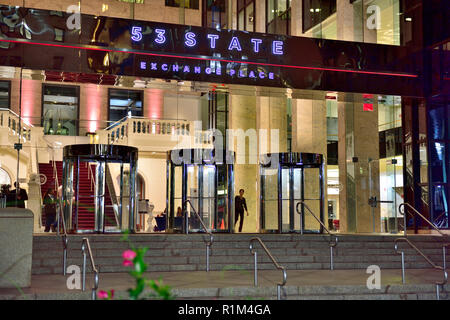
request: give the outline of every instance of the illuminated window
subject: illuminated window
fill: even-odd
[[[303,5],[302,9],[303,17],[303,33],[316,26],[324,21],[329,17],[336,12],[336,0],[303,0]]]
[[[0,108],[10,108],[10,81],[0,81]]]
[[[44,128],[44,133],[48,135],[67,135],[74,136],[78,135],[79,101],[79,86],[67,86],[49,85],[43,84],[43,110],[42,125]]]
[[[184,7],[188,9],[199,9],[199,0],[165,0],[165,4],[166,6],[177,7],[181,7],[183,4],[184,1]]]
[[[223,29],[227,28],[228,0],[203,0],[203,10],[202,21],[203,27],[206,27],[218,29]]]
[[[290,33],[291,8],[290,0],[266,0],[266,32],[273,34],[282,34],[289,35]]]
[[[120,120],[125,117],[130,116],[135,116],[139,117],[143,116],[143,91],[136,91],[121,89],[109,89],[108,93],[109,95],[109,115],[108,117],[109,121],[115,122]]]

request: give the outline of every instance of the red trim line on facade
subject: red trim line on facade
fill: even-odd
[[[0,41],[13,43],[28,44],[75,49],[111,52],[124,52],[139,55],[186,59],[196,60],[213,61],[231,63],[235,63],[257,65],[298,69],[303,69],[321,71],[341,72],[387,76],[405,77],[412,78],[418,78],[418,75],[401,73],[378,72],[372,71],[351,70],[345,69],[339,69],[316,67],[312,67],[288,65],[284,65],[265,63],[260,63],[248,61],[236,61],[223,59],[211,58],[204,58],[188,56],[184,56],[165,54],[161,54],[141,52],[132,51],[127,49],[122,50],[116,49],[107,49],[91,47],[86,47],[71,45],[65,45],[46,43],[37,43],[35,42],[0,39]]]

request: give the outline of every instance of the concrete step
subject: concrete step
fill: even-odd
[[[205,270],[206,258],[204,241],[208,237],[203,234],[177,235],[160,234],[152,235],[130,235],[130,241],[134,247],[149,247],[145,258],[150,271],[186,271]],[[370,265],[378,265],[382,268],[400,269],[401,257],[394,250],[394,236],[368,236],[340,235],[338,244],[334,251],[335,269],[365,269]],[[289,270],[330,269],[330,252],[326,235],[259,235],[276,259]],[[215,235],[210,261],[212,270],[226,270],[231,268],[249,270],[253,269],[253,257],[249,250],[249,241],[256,235],[244,234],[225,235]],[[122,266],[122,252],[129,248],[130,244],[121,240],[121,235],[84,235],[89,238],[96,264],[102,272],[125,272],[129,269]],[[33,274],[57,274],[61,272],[62,264],[62,244],[60,236],[34,236],[33,253]],[[435,263],[442,264],[442,239],[438,236],[411,236],[410,239]],[[81,244],[83,235],[69,235],[68,265],[82,263]],[[429,268],[427,261],[411,248],[402,245],[405,251],[406,268]],[[259,269],[269,270],[274,268],[272,262],[257,244]],[[447,255],[447,263],[450,264],[450,255]]]

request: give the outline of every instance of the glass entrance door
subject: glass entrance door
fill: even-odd
[[[320,224],[311,214],[304,205],[299,205],[299,214],[296,209],[298,203],[303,203],[308,206],[317,218],[323,221],[323,210],[322,206],[323,190],[321,183],[322,172],[320,167],[305,167],[296,165],[294,166],[282,166],[280,170],[269,168],[261,168],[262,195],[261,216],[261,222],[262,232],[300,233],[301,232],[312,233],[321,232],[321,228]]]

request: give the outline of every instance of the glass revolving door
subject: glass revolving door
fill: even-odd
[[[260,220],[262,232],[270,232],[287,233],[298,232],[313,233],[322,232],[322,227],[305,208],[305,203],[319,219],[323,222],[324,216],[324,179],[323,156],[319,154],[297,153],[283,153],[278,155],[279,162],[277,167],[261,165],[261,222]],[[296,208],[299,202],[303,203],[299,206],[300,214],[297,213]],[[266,155],[270,158],[274,155]]]
[[[97,232],[97,233],[128,231],[135,232],[136,226],[136,179],[138,150],[132,147],[113,145],[84,144],[80,145],[71,145],[64,147],[62,195],[64,217],[67,230],[79,233]]]
[[[167,170],[168,180],[167,189],[168,221],[167,232],[186,232],[185,214],[184,207],[189,221],[188,227],[190,232],[200,232],[204,231],[198,218],[191,209],[193,207],[209,230],[215,232],[231,232],[230,222],[233,197],[233,167],[232,154],[228,152],[223,159],[215,158],[214,150],[206,149],[188,149],[168,152]],[[189,201],[192,207],[185,202]]]

